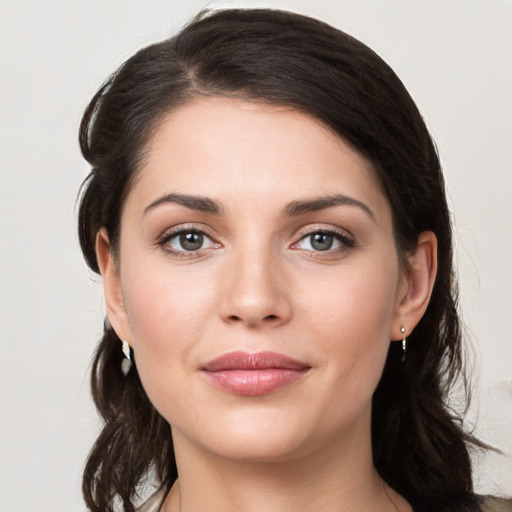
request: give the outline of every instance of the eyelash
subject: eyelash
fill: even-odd
[[[156,244],[160,246],[166,251],[181,258],[195,257],[203,251],[210,249],[211,247],[216,248],[222,245],[215,241],[206,231],[195,226],[183,226],[166,233]],[[317,258],[338,253],[342,253],[355,246],[354,239],[343,232],[332,229],[319,229],[308,230],[299,234],[299,240],[291,245],[291,249],[300,250],[297,246],[303,241],[315,235],[322,235],[331,236],[340,243],[340,247],[332,249],[328,247],[325,251],[305,249]],[[169,242],[184,234],[195,234],[203,236],[211,242],[212,246],[207,248],[203,248],[196,250],[177,250],[170,247]]]
[[[181,258],[193,257],[199,255],[201,251],[205,251],[205,247],[197,250],[177,250],[170,247],[169,243],[180,236],[186,234],[195,234],[200,235],[211,241],[213,247],[220,247],[219,243],[214,241],[213,239],[206,231],[195,226],[182,226],[164,234],[162,238],[156,243],[166,251]]]
[[[355,243],[354,239],[345,232],[340,231],[333,229],[328,229],[316,228],[318,229],[308,230],[299,234],[299,240],[292,245],[292,249],[297,248],[298,244],[305,240],[314,236],[315,235],[321,235],[332,236],[341,246],[333,249],[330,248],[323,251],[321,250],[308,250],[312,256],[317,258],[326,257],[329,255],[343,253],[354,247]]]

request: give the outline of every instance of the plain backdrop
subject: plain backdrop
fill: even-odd
[[[85,510],[80,497],[80,479],[84,461],[100,425],[89,397],[88,373],[91,356],[102,329],[103,304],[100,281],[87,270],[80,256],[75,231],[75,197],[88,169],[78,151],[77,130],[82,111],[105,77],[142,45],[167,37],[207,3],[195,0],[0,0],[0,374],[0,512],[65,512]],[[210,2],[208,6],[263,6],[293,10],[318,17],[359,38],[383,56],[403,80],[419,106],[439,145],[456,226],[462,309],[475,347],[476,402],[470,414],[482,439],[502,449],[508,456],[475,457],[477,490],[512,495],[512,166],[512,0],[276,0],[267,2]]]

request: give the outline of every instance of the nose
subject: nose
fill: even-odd
[[[227,264],[227,278],[223,280],[223,295],[220,308],[221,317],[226,323],[243,325],[252,329],[258,329],[270,327],[276,327],[287,323],[291,319],[292,309],[286,280],[278,255],[272,255],[271,251],[255,248],[242,254],[235,254]]]

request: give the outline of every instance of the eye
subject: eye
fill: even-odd
[[[302,237],[293,247],[293,248],[311,251],[320,252],[342,250],[354,245],[352,240],[345,235],[338,233],[326,231],[315,231],[317,232],[310,233]]]
[[[161,244],[173,252],[195,252],[217,246],[210,237],[203,232],[193,229],[183,229],[170,234],[161,241]]]

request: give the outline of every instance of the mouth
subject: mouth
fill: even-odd
[[[248,396],[255,396],[267,394],[300,380],[312,367],[282,354],[268,351],[249,354],[245,352],[237,351],[222,355],[205,364],[201,369],[208,380],[215,387],[234,394]]]

